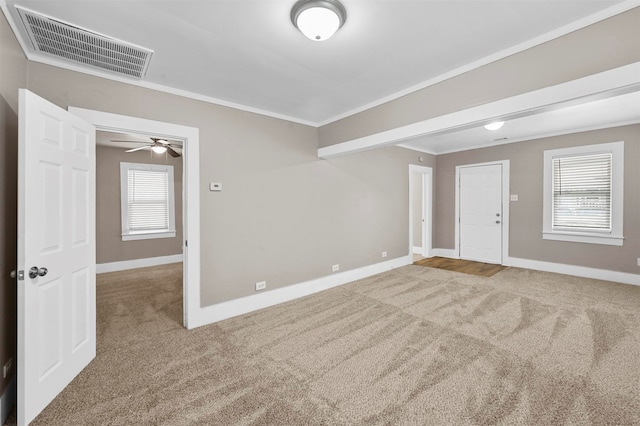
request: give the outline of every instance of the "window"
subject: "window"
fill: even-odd
[[[175,237],[175,214],[173,166],[120,162],[122,237],[123,241],[140,239],[161,238]]]
[[[623,241],[622,227],[623,209],[623,157],[624,147],[623,142],[610,143],[544,151],[544,208],[543,239],[613,245],[622,245]]]

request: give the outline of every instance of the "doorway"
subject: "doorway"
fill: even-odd
[[[410,165],[409,168],[409,251],[410,255],[418,255],[424,258],[431,257],[432,245],[432,182],[433,170],[429,167]]]
[[[508,235],[509,205],[507,201],[509,196],[509,160],[497,162],[467,165],[456,167],[456,191],[455,250],[458,257],[462,259],[497,264],[504,264],[508,254]]]
[[[200,316],[200,239],[199,172],[199,130],[196,128],[144,119],[73,107],[69,107],[69,112],[93,124],[97,130],[120,133],[144,134],[150,137],[165,138],[183,141],[183,209],[183,313],[183,325],[189,329],[202,325]]]

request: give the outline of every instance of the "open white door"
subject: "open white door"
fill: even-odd
[[[22,88],[19,99],[18,254],[18,408],[17,415],[18,425],[27,425],[48,405],[95,356],[96,344],[95,265],[95,130],[92,125]]]

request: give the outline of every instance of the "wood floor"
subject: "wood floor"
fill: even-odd
[[[490,277],[507,268],[501,265],[478,262],[466,260],[446,258],[435,256],[435,257],[423,259],[413,263],[416,265],[423,266],[476,275],[484,277]]]

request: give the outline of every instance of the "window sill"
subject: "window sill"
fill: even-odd
[[[553,231],[555,232],[545,231],[543,233],[543,239],[550,240],[573,242],[595,244],[622,246],[624,238],[621,236],[603,235],[583,233],[563,232]]]
[[[158,232],[144,232],[136,233],[122,234],[122,241],[142,240],[147,239],[173,238],[177,235],[175,231],[160,231]]]

